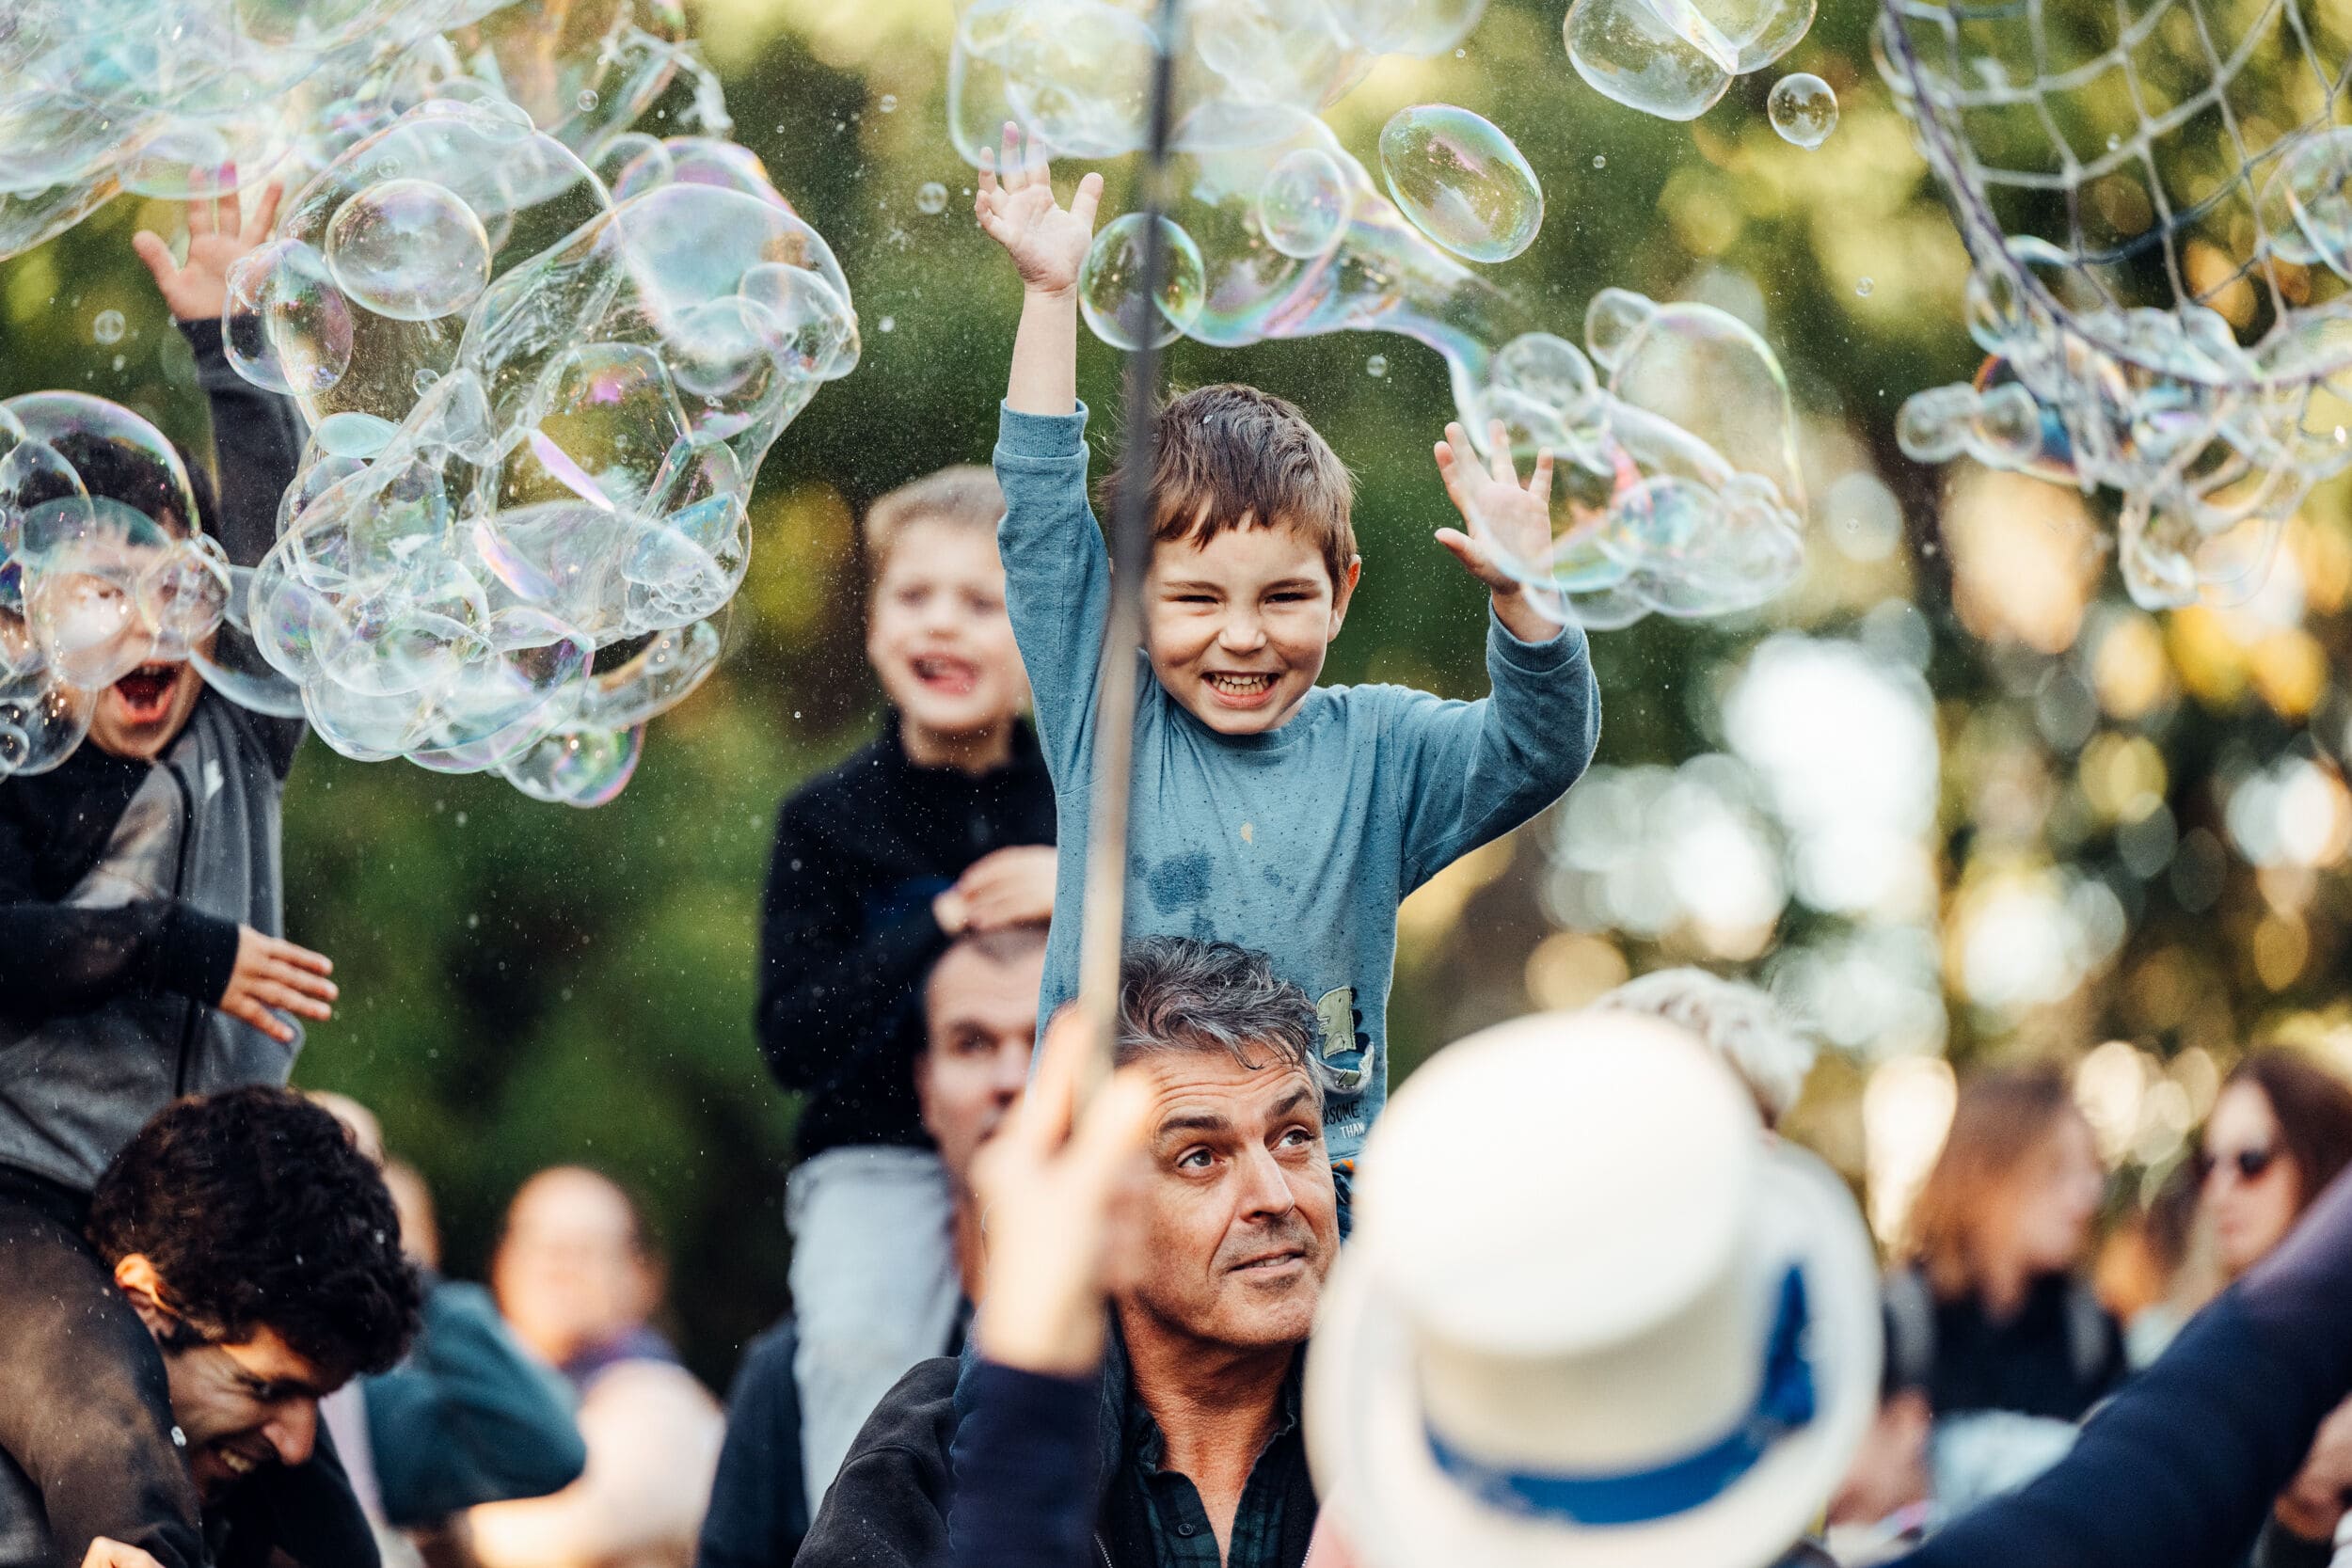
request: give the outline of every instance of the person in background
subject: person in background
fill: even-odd
[[[663,1275],[634,1201],[609,1178],[579,1166],[559,1166],[538,1173],[516,1194],[492,1263],[492,1286],[501,1310],[521,1343],[561,1372],[578,1394],[578,1426],[586,1447],[586,1467],[578,1481],[549,1497],[482,1505],[469,1513],[472,1548],[485,1568],[684,1568],[691,1560],[723,1430],[721,1409],[649,1323],[661,1306]]]
[[[2164,1175],[2155,1192],[2101,1247],[2094,1274],[2099,1297],[2124,1322],[2127,1358],[2135,1371],[2154,1362],[2185,1323],[2226,1284],[2209,1227],[2202,1216],[2203,1178],[2195,1158],[2182,1158]]]
[[[2090,1125],[2074,1105],[2062,1072],[2039,1068],[1989,1072],[1963,1085],[1948,1135],[1910,1214],[1908,1260],[1887,1279],[1891,1354],[1903,1360],[1909,1379],[1927,1388],[1938,1422],[1971,1412],[2010,1412],[2065,1422],[2076,1421],[2126,1375],[2121,1331],[2081,1274],[2106,1182]]]
[[[1869,1432],[1826,1510],[1822,1547],[1843,1568],[1875,1568],[1923,1542],[1941,1520],[1931,1462],[1932,1415],[1926,1388],[1906,1380],[1910,1370],[1889,1356],[1883,1365],[1878,1408]]]
[[[918,988],[935,958],[960,934],[1046,924],[1054,909],[1056,802],[1034,733],[1021,715],[1029,692],[1011,630],[995,536],[1003,498],[987,468],[946,467],[878,499],[863,523],[868,593],[866,655],[888,705],[881,736],[782,804],[765,896],[755,1024],[761,1050],[779,1085],[803,1096],[787,1200],[805,1495],[819,1497],[868,1412],[908,1367],[939,1351],[963,1289],[946,1236],[953,1196],[913,1095],[907,1069],[925,1047]],[[888,1313],[868,1310],[877,1293],[892,1300]]]
[[[321,1410],[389,1567],[467,1559],[462,1512],[476,1504],[552,1494],[580,1478],[586,1450],[572,1418],[570,1390],[517,1343],[484,1288],[438,1276],[438,1239],[428,1191],[415,1169],[385,1158],[380,1122],[366,1107],[343,1095],[315,1091],[310,1098],[342,1122],[356,1148],[383,1172],[399,1218],[402,1247],[417,1263],[426,1287],[421,1324],[405,1360],[390,1370],[354,1381],[322,1402]]]
[[[1026,926],[961,936],[933,967],[924,986],[925,1050],[908,1068],[924,1128],[936,1144],[951,1194],[950,1220],[941,1240],[956,1259],[963,1305],[930,1351],[952,1356],[962,1350],[966,1316],[983,1289],[981,1207],[973,1188],[974,1165],[1022,1098],[1032,1058],[1045,939],[1042,928]],[[798,1325],[788,1315],[749,1347],[730,1394],[727,1432],[697,1553],[697,1568],[790,1568],[818,1500],[806,1493],[802,1457],[802,1399],[795,1373]],[[843,1294],[862,1290],[865,1309],[879,1318],[904,1311],[908,1304],[891,1295],[895,1275],[886,1273],[834,1283]]]
[[[1692,967],[1677,967],[1650,973],[1618,986],[1589,1004],[1590,1011],[1655,1017],[1689,1032],[1718,1055],[1748,1089],[1767,1132],[1774,1132],[1799,1101],[1818,1054],[1818,1046],[1791,1022],[1768,992],[1753,985]]]
[[[2202,1204],[2228,1279],[2239,1279],[2282,1243],[2316,1197],[2352,1161],[2352,1087],[2302,1053],[2270,1047],[2245,1057],[2225,1082],[2204,1129],[2196,1165],[2202,1178]],[[2340,1480],[2352,1452],[2352,1402],[2345,1403],[2325,1422],[2304,1471],[2278,1500],[2254,1560],[2259,1568],[2316,1568],[2330,1561],[2345,1522],[2345,1496]]]

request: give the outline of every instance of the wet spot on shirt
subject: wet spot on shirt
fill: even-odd
[[[1146,885],[1155,906],[1163,912],[1199,906],[1206,898],[1211,865],[1210,857],[1204,850],[1168,857],[1152,866],[1146,878]]]
[[[1244,843],[1254,843],[1254,824],[1250,822],[1244,822],[1240,830],[1240,836]]]

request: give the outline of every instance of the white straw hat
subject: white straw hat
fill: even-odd
[[[1639,1015],[1558,1013],[1517,1020],[1446,1048],[1395,1094],[1359,1160],[1353,1238],[1328,1279],[1306,1370],[1306,1435],[1319,1490],[1368,1568],[1758,1568],[1778,1559],[1818,1518],[1877,1409],[1881,1344],[1876,1263],[1859,1213],[1841,1181],[1809,1154],[1765,1137],[1750,1097],[1727,1068],[1680,1028]]]

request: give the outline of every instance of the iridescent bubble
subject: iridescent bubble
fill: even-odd
[[[1100,339],[1115,347],[1130,350],[1140,348],[1147,331],[1159,345],[1174,341],[1200,313],[1204,297],[1204,267],[1201,252],[1190,234],[1169,218],[1160,218],[1163,279],[1156,299],[1147,303],[1142,294],[1146,214],[1125,214],[1104,227],[1091,243],[1079,275],[1079,301],[1086,322]]]
[[[111,309],[99,312],[93,322],[93,336],[96,341],[102,344],[111,345],[120,341],[125,331],[125,319],[120,311]]]
[[[1451,104],[1422,104],[1398,111],[1384,127],[1380,140],[1380,166],[1389,190],[1406,217],[1430,239],[1456,254],[1480,261],[1500,261],[1520,254],[1532,243],[1543,221],[1543,196],[1532,169],[1506,135],[1480,116]]]
[[[64,762],[87,736],[95,712],[95,694],[36,673],[0,676],[0,777],[31,776],[50,771]]]
[[[1818,75],[1801,72],[1785,76],[1775,82],[1768,97],[1768,113],[1772,125],[1784,140],[1805,150],[1817,149],[1836,127],[1839,107],[1833,88]]]
[[[1598,292],[1588,304],[1585,325],[1586,345],[1593,360],[1606,369],[1616,366],[1627,345],[1658,309],[1654,302],[1632,291],[1612,288]]]
[[[266,244],[241,260],[229,273],[223,345],[230,362],[242,377],[264,388],[291,395],[314,395],[334,387],[350,366],[354,343],[354,325],[348,302],[334,282],[319,252],[298,239],[279,239]]]
[[[424,179],[394,179],[360,191],[338,209],[326,230],[325,253],[329,273],[350,301],[394,321],[425,322],[460,313],[480,297],[490,277],[490,242],[480,219],[453,190]]]
[[[877,104],[879,111],[885,115],[894,113],[898,106],[898,100],[895,94],[886,93],[882,95]]]
[[[1286,256],[1310,260],[1331,248],[1344,233],[1353,201],[1348,181],[1335,159],[1319,149],[1304,148],[1289,152],[1276,162],[1260,189],[1257,203],[1259,223],[1268,244]]]
[[[1470,35],[1484,13],[1487,0],[1327,0],[1327,8],[1341,29],[1359,46],[1372,53],[1430,56],[1453,48]]]
[[[1389,362],[1385,356],[1375,354],[1368,357],[1366,364],[1366,373],[1375,379],[1385,377],[1389,370]]]
[[[917,211],[927,215],[935,215],[945,211],[947,200],[946,187],[939,182],[927,182],[918,188],[915,199]]]
[[[1874,280],[1870,277],[1866,276],[1857,280],[1854,291],[1857,296],[1867,297],[1872,293],[1874,287]]]
[[[1196,0],[1185,22],[1190,39],[1201,60],[1221,78],[1224,94],[1239,103],[1288,105],[1311,112],[1322,106],[1334,85],[1343,78],[1352,46],[1321,0]]]
[[[549,735],[501,766],[500,771],[514,785],[534,799],[583,808],[599,807],[616,797],[633,775],[643,752],[644,729],[642,724],[624,731],[564,728]]]
[[[1696,119],[1723,96],[1735,73],[1724,60],[1733,54],[1718,34],[1711,49],[1694,44],[1644,0],[1574,0],[1564,20],[1564,39],[1571,61],[1582,80],[1605,97],[1646,114],[1676,121]]]
[[[1896,431],[1899,444],[1906,455],[1921,463],[1946,463],[1967,450],[1980,399],[1974,388],[1963,383],[1922,390],[1906,399],[1899,411]]]

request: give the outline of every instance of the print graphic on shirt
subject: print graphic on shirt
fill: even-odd
[[[1315,1005],[1320,1026],[1319,1053],[1326,1065],[1333,1064],[1338,1057],[1354,1052],[1362,1053],[1359,1065],[1352,1069],[1331,1066],[1328,1087],[1335,1096],[1359,1094],[1372,1081],[1375,1067],[1369,1037],[1362,1031],[1361,1012],[1356,1006],[1356,990],[1349,985],[1327,992]]]

